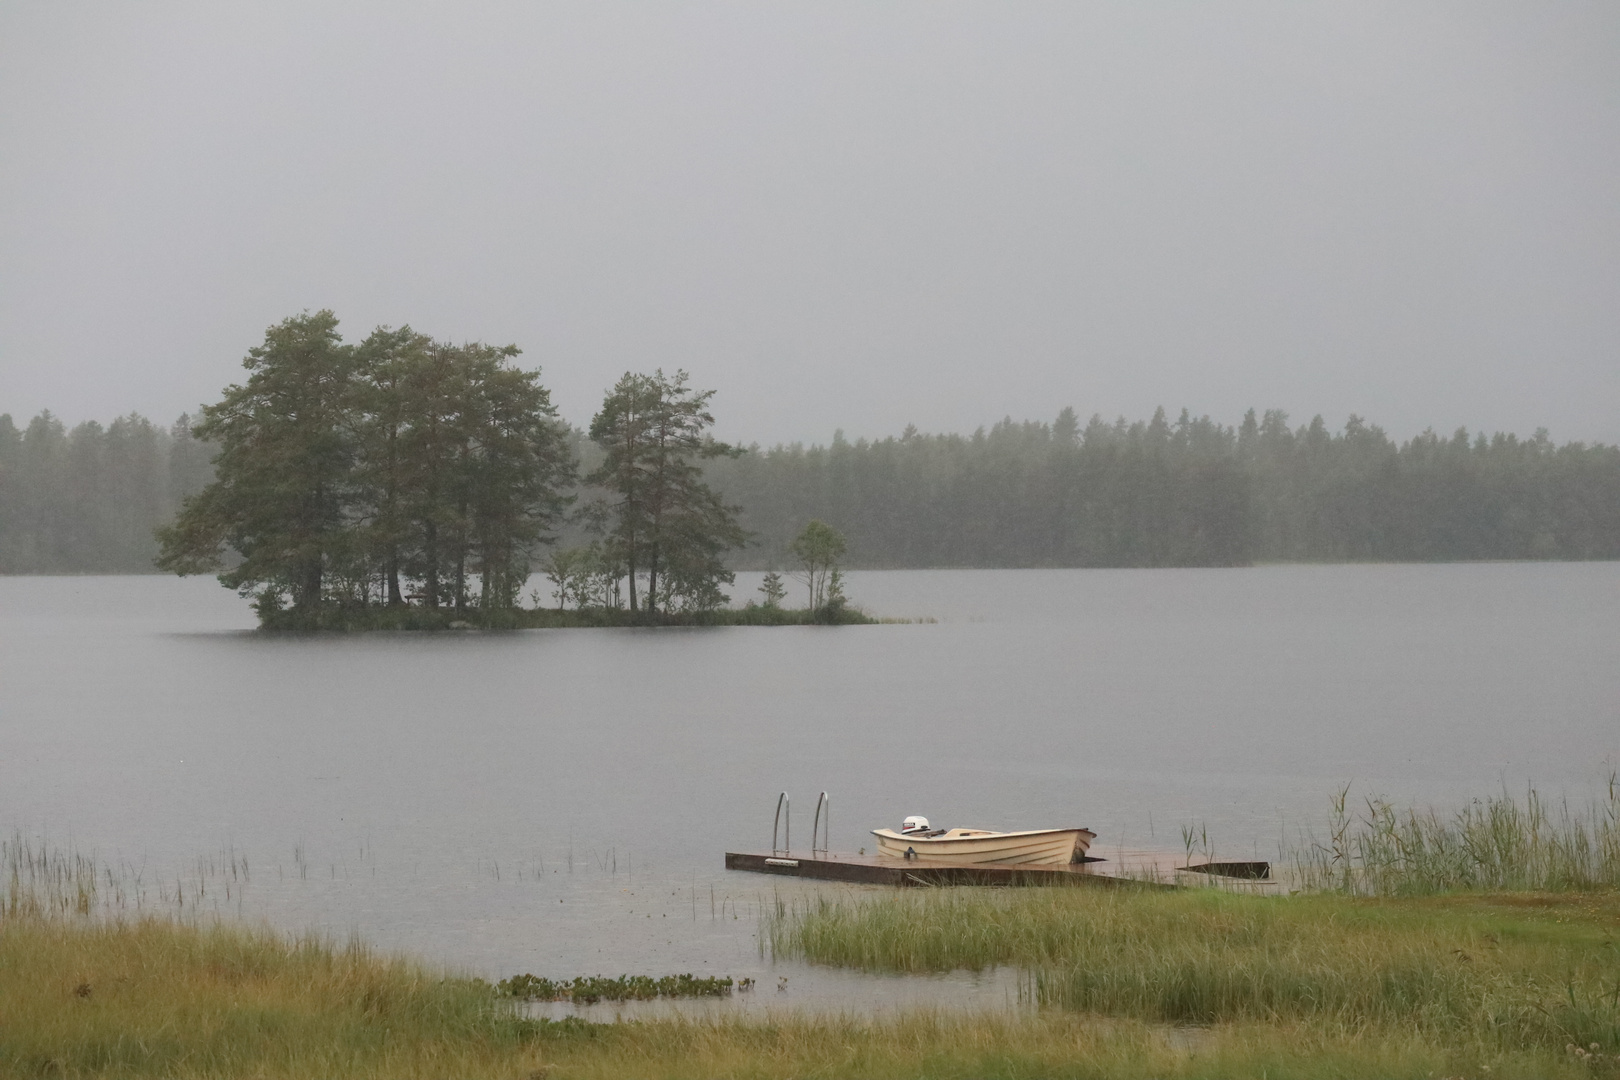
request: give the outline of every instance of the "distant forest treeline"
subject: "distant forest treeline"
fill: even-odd
[[[1082,428],[1070,408],[1051,423],[1005,421],[969,436],[920,434],[911,428],[898,438],[810,447],[782,446],[711,465],[711,482],[744,509],[742,524],[757,534],[750,562],[784,565],[786,544],[808,518],[824,519],[848,537],[847,565],[865,567],[1120,567],[1240,565],[1260,561],[1433,561],[1499,559],[1599,559],[1620,557],[1620,447],[1574,443],[1556,447],[1542,430],[1526,441],[1511,435],[1423,434],[1401,445],[1355,416],[1340,433],[1330,432],[1320,417],[1297,429],[1280,410],[1248,415],[1237,428],[1183,414],[1173,422],[1161,410],[1148,422],[1092,420]]]
[[[1149,422],[1080,422],[1067,408],[1053,423],[1005,421],[969,436],[906,433],[889,439],[761,449],[708,463],[707,479],[743,511],[741,523],[755,534],[754,544],[733,561],[740,567],[788,566],[787,546],[810,519],[826,520],[849,538],[846,565],[854,567],[1221,566],[1267,561],[1414,561],[1620,558],[1620,447],[1574,443],[1555,445],[1542,430],[1530,437],[1426,433],[1401,444],[1356,417],[1335,433],[1319,418],[1295,428],[1279,410],[1249,415],[1236,428],[1186,414],[1172,422],[1161,409]],[[157,548],[152,532],[211,477],[211,448],[192,438],[186,416],[167,430],[135,415],[72,428],[45,412],[22,429],[0,414],[0,573],[150,572]],[[595,447],[578,435],[575,447],[589,459]]]
[[[19,431],[9,414],[0,414],[0,573],[153,573],[158,544],[153,531],[173,518],[183,498],[200,490],[212,477],[212,448],[191,438],[189,415],[165,429],[134,413],[105,425],[85,422],[69,430],[47,410]]]

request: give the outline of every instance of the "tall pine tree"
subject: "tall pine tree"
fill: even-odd
[[[746,543],[746,534],[736,521],[740,508],[729,505],[703,480],[702,460],[737,456],[741,451],[713,439],[706,430],[715,422],[707,407],[715,391],[693,391],[683,370],[669,377],[660,369],[651,375],[626,373],[607,395],[589,433],[605,453],[602,463],[587,479],[610,493],[587,508],[590,517],[628,568],[632,612],[642,605],[648,614],[678,609],[709,610],[727,602],[718,587],[735,579],[722,560],[725,552]],[[638,574],[646,575],[646,592],[638,595]]]
[[[352,490],[355,443],[351,414],[355,353],[340,342],[337,317],[329,310],[287,318],[267,331],[264,343],[249,352],[242,365],[251,373],[246,383],[228,387],[221,402],[204,408],[192,435],[218,444],[213,483],[186,501],[175,522],[161,531],[160,567],[184,574],[220,568],[227,547],[241,558],[221,571],[220,582],[244,593],[257,592],[263,607],[276,608],[288,594],[295,608],[310,612],[321,604],[327,572],[352,553],[345,511]]]

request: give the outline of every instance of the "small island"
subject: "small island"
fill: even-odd
[[[242,361],[250,376],[203,410],[192,434],[217,446],[213,478],[160,533],[159,567],[183,575],[216,571],[222,584],[252,598],[262,628],[281,630],[444,630],[486,628],[854,624],[877,622],[847,602],[839,563],[847,544],[838,532],[818,519],[807,522],[792,545],[793,573],[808,589],[804,608],[784,607],[788,591],[779,571],[766,574],[759,599],[736,609],[722,588],[736,581],[724,557],[749,543],[739,513],[704,481],[702,462],[744,452],[712,437],[711,391],[694,390],[685,372],[626,373],[608,392],[585,437],[560,420],[538,373],[516,367],[517,346],[442,343],[409,328],[380,327],[357,346],[343,343],[333,311],[325,310],[275,324]],[[552,583],[551,605],[535,589],[522,596],[535,568]],[[592,536],[590,543],[558,548],[564,528]]]

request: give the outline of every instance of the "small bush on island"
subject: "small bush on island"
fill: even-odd
[[[762,606],[773,609],[779,608],[786,595],[786,588],[782,582],[780,573],[773,570],[764,574],[759,590],[764,599]]]

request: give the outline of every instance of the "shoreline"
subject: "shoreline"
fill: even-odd
[[[313,612],[293,609],[261,610],[259,630],[277,632],[337,631],[342,632],[390,631],[442,632],[492,630],[771,626],[836,626],[908,623],[918,620],[875,618],[854,607],[815,610],[753,607],[692,612],[662,613],[632,612],[622,609],[501,609],[488,612],[404,606],[326,607]]]

